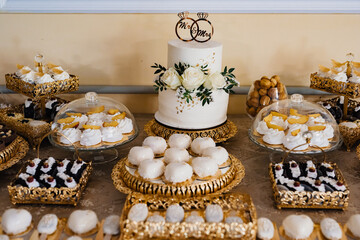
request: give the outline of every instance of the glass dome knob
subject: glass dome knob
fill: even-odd
[[[294,94],[292,95],[291,96],[291,102],[296,103],[301,103],[305,100],[304,99],[303,95],[299,94]]]
[[[348,61],[351,61],[349,62],[353,61],[354,57],[354,54],[352,53],[348,53],[346,56]]]
[[[35,62],[40,63],[42,63],[44,59],[44,56],[42,54],[38,54],[34,57],[35,61]]]
[[[93,92],[89,92],[85,94],[85,98],[87,102],[92,103],[96,103],[98,101],[98,97],[97,93]]]

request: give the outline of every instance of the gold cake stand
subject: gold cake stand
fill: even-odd
[[[17,138],[8,146],[3,150],[0,153],[0,171],[6,170],[18,162],[23,158],[24,158],[27,153],[29,149],[29,145],[26,140],[19,136],[17,136]]]
[[[173,128],[164,125],[160,123],[154,119],[151,119],[144,127],[144,131],[150,136],[158,136],[162,137],[167,141],[172,134],[186,134],[190,136],[193,140],[199,137],[210,137],[217,143],[223,142],[235,136],[238,130],[236,125],[232,121],[228,120],[224,123],[216,127],[200,130],[193,130]]]
[[[225,172],[216,178],[207,180],[195,180],[191,183],[187,182],[174,184],[156,181],[149,181],[130,173],[126,164],[128,158],[126,157],[120,160],[113,168],[111,176],[116,189],[123,193],[128,194],[135,192],[138,192],[144,194],[148,194],[171,197],[186,197],[203,196],[212,193],[218,194],[229,191],[240,183],[245,175],[245,169],[240,160],[229,154],[229,159],[231,160],[231,164]]]

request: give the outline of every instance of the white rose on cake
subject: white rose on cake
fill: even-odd
[[[205,75],[199,68],[189,67],[184,72],[181,77],[182,77],[182,84],[186,90],[192,91],[196,89],[204,83],[205,79]]]
[[[162,75],[162,79],[166,84],[168,86],[172,89],[174,90],[181,86],[181,78],[177,71],[173,68],[172,67],[165,71],[165,72],[163,76]]]
[[[218,89],[223,88],[226,84],[226,82],[224,77],[220,72],[216,72],[207,76],[205,81],[204,83],[204,87],[210,89]]]

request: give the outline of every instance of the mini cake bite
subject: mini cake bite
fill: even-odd
[[[40,220],[38,224],[37,229],[40,234],[45,234],[50,235],[54,233],[57,229],[58,223],[58,217],[54,214],[45,214]]]
[[[5,211],[2,216],[1,221],[1,225],[2,229],[6,234],[17,235],[25,232],[30,228],[32,220],[32,215],[27,210],[23,209],[18,209],[10,208]]]
[[[107,217],[106,218],[103,225],[103,230],[104,234],[111,235],[118,235],[120,232],[120,217],[117,215],[111,215]]]
[[[358,238],[360,237],[360,214],[353,214],[346,223],[347,227],[352,234],[353,235]]]
[[[223,164],[228,160],[229,156],[229,155],[226,149],[222,147],[210,147],[203,150],[202,155],[204,157],[208,157],[216,161],[218,165],[222,165]]]
[[[182,222],[184,218],[184,209],[178,204],[172,204],[174,205],[170,205],[166,211],[166,222],[174,223],[178,222]]]
[[[209,137],[207,137],[201,138],[203,137],[199,137],[195,139],[194,139],[192,143],[191,144],[191,149],[194,153],[199,155],[202,154],[202,151],[207,148],[210,147],[215,147],[216,145],[213,139]]]
[[[178,162],[188,162],[190,158],[190,156],[187,150],[182,148],[167,148],[164,155],[164,161],[165,163]]]
[[[342,238],[342,231],[340,226],[337,222],[337,221],[331,218],[325,218],[321,220],[320,225],[320,229],[322,234],[328,239],[334,240],[338,240]]]
[[[188,149],[190,146],[192,141],[190,136],[189,136],[185,134],[173,134],[169,137],[168,142],[168,143],[171,148],[179,148]]]
[[[130,149],[128,156],[128,161],[132,164],[138,166],[143,160],[152,159],[154,158],[154,154],[153,150],[149,147],[145,146],[135,146]]]
[[[193,173],[193,169],[189,164],[182,162],[175,162],[168,164],[165,169],[164,176],[166,180],[167,181],[171,183],[179,183],[184,182],[192,178]]]
[[[142,161],[141,161],[139,165],[138,170],[139,175],[145,179],[154,179],[159,177],[164,173],[165,167],[165,166],[162,160],[156,159],[147,159]]]
[[[289,215],[283,220],[282,225],[284,229],[285,235],[293,239],[308,239],[313,231],[314,229],[314,224],[310,218],[308,216],[304,215]]]
[[[146,204],[142,203],[138,203],[134,205],[133,205],[129,211],[128,216],[128,218],[129,220],[138,222],[145,221],[148,215],[148,208]]]
[[[192,160],[192,166],[195,173],[201,178],[207,177],[210,176],[214,176],[218,171],[219,170],[217,162],[211,158],[207,157],[197,157]]]
[[[190,223],[204,223],[205,221],[203,217],[199,216],[198,212],[193,211],[185,220],[185,222]]]
[[[86,234],[96,229],[97,228],[98,220],[97,216],[95,212],[90,210],[74,210],[76,211],[72,212],[68,219],[67,223],[67,227],[74,233],[79,235]]]
[[[164,153],[167,147],[167,144],[164,138],[155,136],[150,136],[145,138],[142,145],[150,147],[156,155],[160,155]]]
[[[258,224],[257,237],[260,239],[265,240],[269,240],[273,238],[274,236],[274,226],[272,222],[267,218],[259,218],[258,220]]]
[[[207,205],[205,212],[205,217],[207,222],[213,223],[220,222],[223,220],[223,211],[220,205],[216,204],[209,204],[211,205]]]

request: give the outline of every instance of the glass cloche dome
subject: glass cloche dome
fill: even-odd
[[[317,104],[306,101],[302,95],[298,94],[293,94],[290,99],[282,100],[274,103],[262,109],[257,115],[249,132],[250,139],[256,144],[275,151],[288,151],[292,150],[293,153],[303,154],[318,153],[322,151],[332,151],[340,145],[341,140],[338,126],[335,119],[329,111]]]
[[[81,151],[94,151],[112,148],[122,145],[135,139],[138,134],[138,129],[134,117],[127,107],[111,98],[98,96],[95,92],[87,92],[85,97],[72,101],[61,108],[55,117],[52,127],[53,131],[49,138],[54,145],[71,150],[75,150],[74,146]]]

